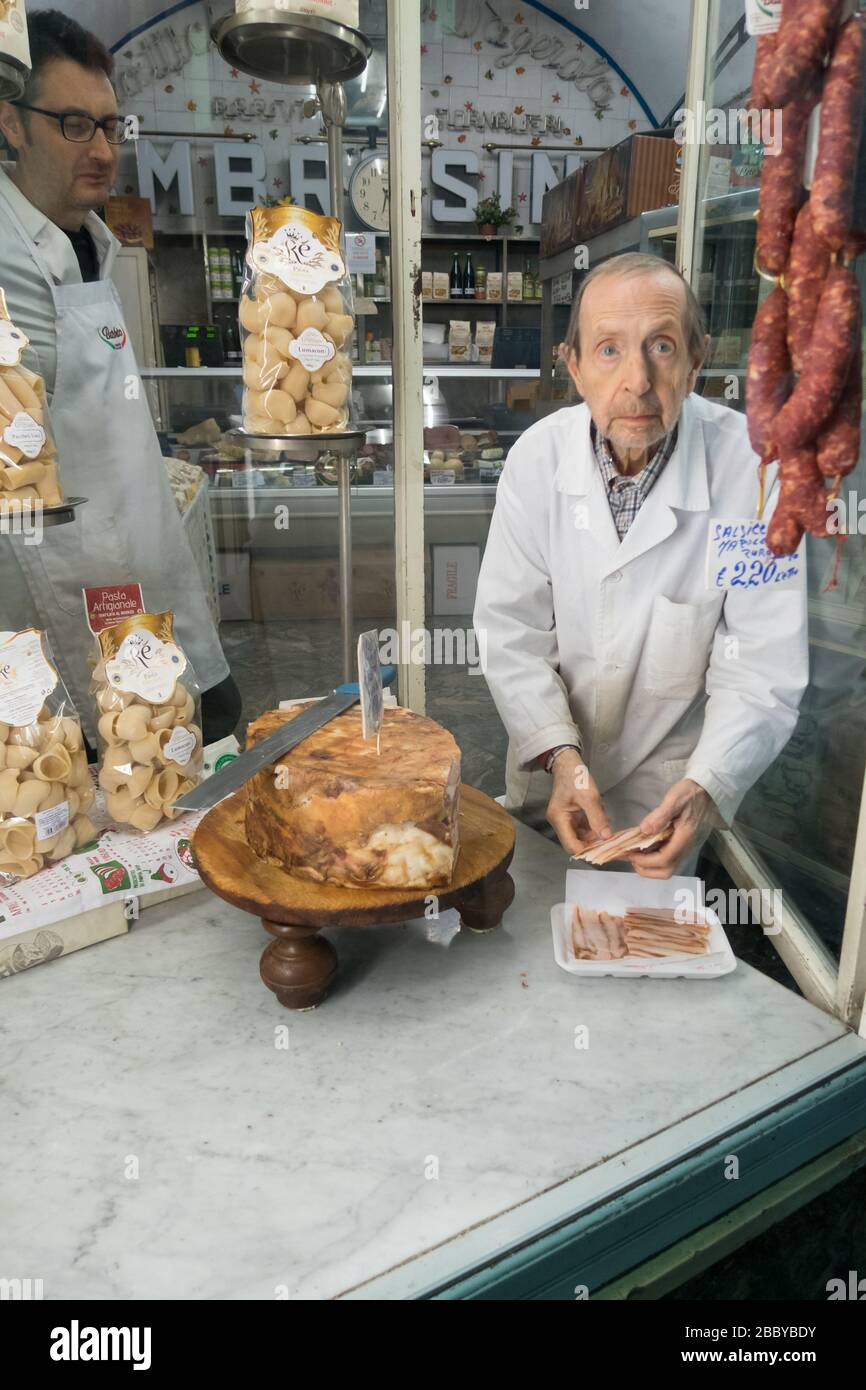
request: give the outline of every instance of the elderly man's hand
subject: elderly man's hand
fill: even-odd
[[[702,831],[707,823],[714,820],[715,805],[708,793],[698,784],[690,779],[682,779],[671,787],[659,805],[640,822],[640,831],[646,834],[658,832],[670,823],[674,827],[671,836],[656,848],[632,852],[628,857],[637,873],[646,877],[664,879],[671,877],[691,851],[696,841],[702,838]]]
[[[576,750],[569,749],[559,754],[552,766],[553,788],[546,814],[563,847],[572,855],[578,855],[600,837],[606,839],[613,833],[597,785]]]

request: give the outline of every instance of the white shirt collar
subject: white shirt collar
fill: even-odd
[[[38,248],[48,268],[56,281],[63,284],[80,282],[82,277],[74,249],[66,233],[50,221],[44,213],[28,200],[9,176],[10,165],[0,165],[0,195],[6,199],[27,234]],[[99,216],[91,210],[86,216],[83,226],[93,237],[100,266],[100,277],[104,279],[109,277],[120,244]]]

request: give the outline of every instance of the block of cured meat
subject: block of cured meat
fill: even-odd
[[[399,707],[386,709],[379,740],[362,738],[360,706],[353,707],[328,723],[246,783],[245,823],[248,843],[257,855],[280,865],[298,877],[350,887],[383,888],[433,888],[446,886],[451,880],[458,850],[458,805],[461,753],[452,735],[435,722]],[[270,711],[250,725],[246,739],[249,748],[307,707],[307,703],[285,710]]]

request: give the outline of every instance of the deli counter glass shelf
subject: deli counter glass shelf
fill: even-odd
[[[217,498],[226,491],[328,486],[333,482],[326,467],[316,466],[315,436],[310,436],[310,458],[303,462],[273,453],[261,456],[241,446],[231,432],[241,424],[243,386],[239,367],[217,368],[150,368],[142,371],[163,452],[201,465],[209,476],[211,494]],[[471,487],[493,492],[505,457],[514,440],[537,419],[539,369],[432,364],[423,373],[425,483],[432,488]],[[352,465],[353,490],[389,486],[392,463],[393,398],[390,364],[354,367],[352,390],[356,428],[366,432],[367,442]]]

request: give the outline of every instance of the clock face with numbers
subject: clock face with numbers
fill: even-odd
[[[359,163],[352,174],[349,190],[351,204],[358,218],[373,231],[387,232],[389,227],[389,168],[387,156],[375,154]]]

